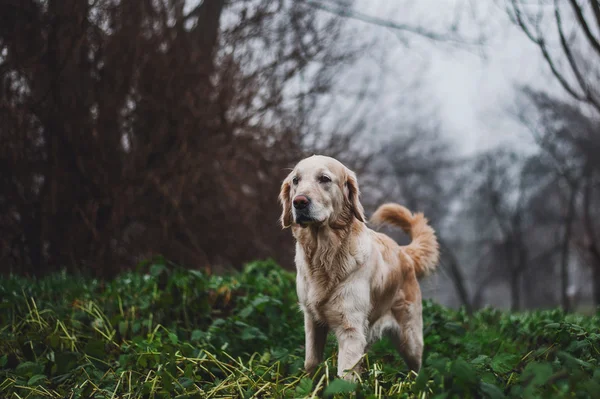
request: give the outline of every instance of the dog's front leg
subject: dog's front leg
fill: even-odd
[[[312,374],[316,368],[322,361],[328,330],[328,326],[318,323],[308,312],[304,311],[305,331],[305,362],[304,366],[307,373]]]
[[[367,344],[365,330],[363,323],[352,326],[352,325],[341,326],[336,329],[336,334],[339,346],[338,365],[338,376],[348,380],[355,380],[355,372],[360,373],[360,364]]]

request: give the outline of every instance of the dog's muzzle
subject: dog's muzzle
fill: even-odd
[[[310,198],[304,195],[297,195],[293,200],[295,219],[296,223],[304,226],[311,223],[315,221],[313,217],[310,214],[310,205],[311,203]]]

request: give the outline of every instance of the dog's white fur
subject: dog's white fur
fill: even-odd
[[[355,174],[334,158],[322,156],[312,156],[299,162],[283,182],[279,199],[283,208],[281,221],[284,228],[291,227],[296,241],[297,292],[305,323],[305,370],[311,374],[322,360],[327,333],[331,330],[336,336],[339,344],[338,375],[352,380],[360,367],[360,362],[369,344],[387,334],[412,370],[418,371],[421,366],[423,346],[421,294],[417,278],[434,270],[438,261],[438,244],[434,232],[421,213],[415,215],[398,204],[383,204],[370,219],[376,223],[388,223],[399,227],[412,236],[412,242],[406,246],[400,246],[387,236],[366,227],[363,208],[359,200],[359,190]],[[302,210],[297,210],[292,203],[299,196],[305,196],[311,203]]]

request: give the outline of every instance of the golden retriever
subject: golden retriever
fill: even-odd
[[[355,173],[333,158],[315,155],[300,161],[283,182],[279,199],[282,205],[281,223],[284,228],[291,227],[296,241],[297,292],[300,306],[304,314],[305,334],[305,370],[311,374],[322,360],[327,335],[330,330],[336,335],[339,347],[337,375],[353,380],[368,345],[387,334],[411,370],[417,371],[421,368],[423,346],[421,293],[417,279],[435,269],[439,256],[438,243],[434,232],[422,214],[414,214],[398,204],[383,204],[370,219],[376,224],[387,223],[401,228],[413,238],[408,246],[400,246],[386,235],[374,231],[366,226],[363,208],[359,200],[359,189]]]

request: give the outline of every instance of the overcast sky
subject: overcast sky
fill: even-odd
[[[386,60],[384,92],[377,107],[390,107],[389,114],[404,112],[394,106],[391,98],[411,82],[420,81],[418,90],[406,91],[407,95],[415,97],[421,108],[436,108],[434,113],[443,127],[443,131],[455,139],[459,152],[472,153],[506,141],[521,143],[529,139],[528,134],[510,116],[507,109],[514,106],[515,83],[547,87],[554,91],[558,89],[536,46],[532,44],[518,28],[511,24],[503,10],[493,0],[403,0],[395,2],[380,0],[356,0],[355,9],[370,15],[399,22],[429,27],[434,30],[443,31],[460,14],[459,25],[467,37],[482,32],[488,37],[483,47],[455,46],[416,38],[410,35],[402,35],[410,41],[408,46],[391,30],[357,21],[349,21],[353,28],[377,37],[380,43],[385,43]],[[362,63],[354,73],[371,73],[369,67]]]
[[[487,38],[483,46],[458,46],[445,43],[437,43],[411,34],[401,33],[383,27],[349,19],[346,26],[358,40],[377,42],[345,75],[337,102],[332,102],[330,115],[333,123],[343,118],[360,120],[366,118],[368,122],[367,134],[377,138],[400,132],[408,127],[402,123],[412,118],[430,115],[421,122],[438,121],[443,133],[451,137],[458,152],[467,155],[507,141],[522,146],[530,140],[530,136],[510,115],[508,110],[514,106],[515,84],[525,84],[546,89],[560,95],[564,94],[544,63],[538,48],[516,27],[511,23],[501,7],[505,0],[355,0],[353,9],[368,15],[400,23],[405,23],[443,33],[452,22],[456,21],[460,31],[467,37],[474,38],[483,33]],[[358,110],[350,92],[356,93],[367,80],[374,95],[362,104]],[[191,9],[199,0],[188,0],[186,6]]]

